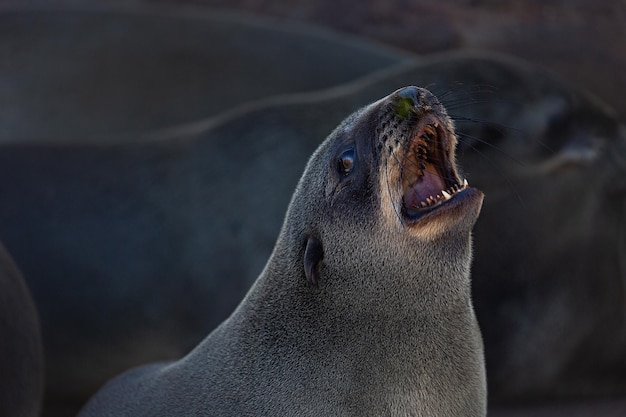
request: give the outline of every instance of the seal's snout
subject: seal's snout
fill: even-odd
[[[454,207],[467,205],[462,203],[469,194],[467,181],[459,176],[455,159],[456,137],[453,124],[444,107],[433,94],[426,89],[410,86],[398,90],[389,96],[386,105],[382,109],[382,128],[379,139],[385,146],[386,151],[383,156],[386,160],[388,184],[397,184],[398,190],[394,206],[406,225],[423,224],[427,218],[440,217],[447,213],[455,212]]]

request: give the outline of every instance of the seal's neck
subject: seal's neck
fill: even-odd
[[[477,381],[467,377],[467,357],[479,355],[481,347],[476,321],[468,296],[452,298],[450,304],[442,306],[436,295],[426,302],[418,303],[411,299],[414,295],[399,294],[393,301],[382,300],[379,307],[357,311],[355,306],[343,309],[339,306],[349,300],[328,302],[334,296],[321,288],[317,291],[291,278],[301,276],[294,263],[283,262],[278,258],[271,260],[231,320],[240,331],[238,344],[255,347],[256,357],[281,359],[273,364],[275,374],[307,375],[300,380],[308,382],[305,390],[313,392],[318,389],[332,387],[334,397],[341,399],[342,404],[352,402],[367,410],[383,407],[379,415],[385,415],[390,408],[414,407],[415,401],[425,407],[427,403],[442,404],[439,389],[426,382],[430,377],[449,381],[455,388]],[[430,310],[424,305],[437,306]],[[404,310],[398,312],[398,305]],[[367,402],[379,398],[372,403]]]
[[[250,336],[274,340],[277,345],[290,346],[295,349],[330,349],[355,358],[365,358],[381,360],[392,352],[409,352],[421,346],[422,352],[426,345],[436,348],[442,343],[447,343],[451,337],[458,337],[459,327],[471,328],[474,318],[470,297],[469,276],[469,243],[463,256],[467,261],[436,268],[421,268],[421,276],[413,276],[409,268],[395,268],[401,276],[356,276],[346,277],[332,286],[310,286],[304,277],[302,264],[286,256],[277,256],[275,251],[262,273],[234,315],[257,324]],[[354,346],[360,347],[363,351],[354,351]],[[268,334],[265,329],[269,329],[275,334]],[[454,336],[449,332],[454,329]],[[360,291],[352,291],[360,287]]]

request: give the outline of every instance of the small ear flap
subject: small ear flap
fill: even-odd
[[[318,266],[319,262],[323,259],[323,247],[320,241],[316,237],[309,236],[307,242],[304,255],[304,267],[305,273],[307,280],[313,284],[317,284],[319,280],[319,271]]]

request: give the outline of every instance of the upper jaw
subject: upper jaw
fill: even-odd
[[[454,156],[456,141],[455,135],[447,129],[442,120],[432,113],[422,116],[414,129],[410,139],[402,145],[401,165],[400,169],[402,202],[401,209],[404,221],[408,223],[415,223],[427,214],[437,210],[469,187],[467,181],[460,178],[458,174]]]

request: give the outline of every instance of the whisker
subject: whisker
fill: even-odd
[[[455,116],[449,116],[457,123],[473,123],[486,125],[503,135],[510,131],[520,135],[524,134],[523,130],[509,126],[491,122],[491,121],[471,117]],[[533,139],[534,142],[553,155],[556,155],[558,152],[545,142],[538,139]],[[494,147],[494,149],[501,151],[494,145],[464,133],[467,136],[477,140],[487,145]]]
[[[510,176],[506,174],[505,170],[500,167],[495,161],[486,154],[478,149],[470,143],[466,143],[471,149],[483,158],[494,168],[502,175],[507,185],[512,191],[515,195],[523,208],[526,209],[526,206],[523,199],[519,193],[518,193],[514,184],[511,180]],[[460,143],[462,140],[460,137],[459,139]]]
[[[449,116],[455,123],[459,122],[460,123],[468,123],[485,124],[495,128],[501,133],[508,131],[514,132],[520,134],[524,133],[521,129],[515,128],[511,126],[499,124],[489,120],[476,118],[477,117],[469,117],[465,116],[453,115],[449,114]]]
[[[498,146],[476,136],[461,132],[457,132],[457,137],[459,141],[471,147],[473,150],[478,152],[477,148],[467,141],[461,141],[466,138],[471,139],[485,145],[503,155],[512,161],[521,166],[525,166],[526,164],[512,155],[502,149]]]
[[[483,103],[494,102],[493,98],[486,99],[480,96],[491,96],[499,89],[493,85],[481,84],[476,84],[468,87],[461,83],[457,83],[455,88],[449,89],[440,93],[433,90],[434,93],[447,110],[452,110],[477,104]],[[461,86],[465,88],[458,88]]]

